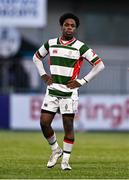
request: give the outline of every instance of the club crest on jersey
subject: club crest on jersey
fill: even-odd
[[[53,52],[53,54],[57,54],[58,53],[57,49],[54,49]]]

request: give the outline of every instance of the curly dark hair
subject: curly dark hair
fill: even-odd
[[[76,23],[76,27],[78,28],[80,24],[79,18],[75,15],[71,13],[66,13],[64,14],[59,18],[59,22],[62,27],[64,22],[64,21],[69,18],[74,19]]]

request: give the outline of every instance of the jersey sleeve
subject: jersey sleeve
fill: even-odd
[[[49,45],[48,41],[42,45],[39,49],[38,51],[42,59],[43,58],[49,53]]]
[[[88,46],[84,44],[80,49],[80,53],[81,57],[87,60],[91,65],[95,65],[99,63],[101,60],[98,56],[94,51],[93,49],[89,48],[88,47]]]

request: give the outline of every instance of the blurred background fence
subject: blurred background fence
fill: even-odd
[[[125,129],[129,129],[128,103],[125,103],[127,110],[126,116],[119,113],[123,112],[121,109],[123,103],[128,102],[129,88],[129,73],[128,69],[129,65],[129,1],[119,2],[109,0],[105,2],[100,0],[91,0],[87,1],[81,0],[77,1],[71,0],[60,1],[58,0],[52,1],[48,0],[21,0],[17,1],[5,0],[0,2],[0,96],[1,94],[0,128],[10,128],[10,118],[12,111],[10,104],[14,102],[13,98],[21,98],[21,93],[25,97],[29,97],[34,95],[38,98],[35,102],[38,102],[38,115],[40,111],[39,104],[41,105],[42,97],[39,101],[38,97],[44,95],[46,86],[41,80],[35,66],[32,61],[33,54],[41,45],[49,39],[57,37],[61,35],[60,27],[58,20],[61,15],[66,12],[71,12],[76,14],[80,19],[81,24],[77,32],[77,38],[86,43],[89,47],[93,48],[98,55],[103,59],[106,69],[98,75],[98,77],[93,80],[86,86],[80,87],[80,96],[87,98],[90,94],[99,102],[100,96],[105,97],[105,108],[110,104],[114,107],[113,103],[119,103],[114,111],[114,117],[116,114],[117,119],[122,119],[119,117],[123,117],[121,122],[126,122]],[[89,71],[91,67],[84,61],[81,71],[80,76],[81,77]],[[20,106],[21,102],[17,101],[16,105],[20,108],[16,110],[20,113],[22,108],[23,115],[25,108]],[[48,70],[47,57],[44,61],[45,68]],[[117,95],[113,102],[108,102],[106,100],[114,97]],[[121,99],[124,95],[127,99],[121,100]],[[17,114],[15,118],[13,115],[11,119],[17,119]],[[25,121],[29,116],[25,116],[23,121]],[[98,116],[98,121],[103,118]],[[30,117],[30,125],[33,121]],[[37,121],[39,121],[39,114],[37,117]],[[9,122],[5,124],[3,121]],[[29,112],[30,108],[27,107]],[[8,112],[8,117],[7,115],[6,111]],[[112,121],[111,117],[109,121]]]
[[[0,81],[0,93],[4,95],[4,94],[17,93],[45,93],[45,90],[46,86],[40,78],[36,68],[32,61],[32,59],[26,59],[28,60],[24,60],[17,62],[18,61],[10,62],[4,62],[4,66],[1,62],[0,64],[1,68],[0,75],[1,76]],[[79,91],[81,95],[82,94],[128,94],[129,90],[129,73],[127,68],[128,68],[129,61],[125,59],[123,64],[123,60],[117,60],[117,62],[110,59],[104,59],[104,62],[106,67],[104,71],[99,74],[97,78],[93,80],[86,86],[81,87]],[[86,66],[86,62],[83,63],[80,75],[80,77],[82,77],[89,71],[91,67],[88,65],[88,67]],[[47,68],[47,59],[45,63],[45,64]]]

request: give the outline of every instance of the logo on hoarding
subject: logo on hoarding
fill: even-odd
[[[85,119],[90,123],[91,122],[96,122],[100,120],[101,119],[104,126],[108,121],[109,123],[109,127],[112,128],[116,128],[122,125],[124,121],[129,121],[129,99],[126,99],[124,102],[120,103],[110,103],[110,105],[106,104],[106,102],[99,102],[95,103],[91,101],[93,100],[87,100],[86,98],[86,104],[80,103],[79,108],[79,114],[78,116],[80,117],[82,113],[82,111],[86,112],[84,113],[86,117],[82,117]],[[129,125],[127,128],[129,129]],[[101,130],[101,127],[100,128]]]

